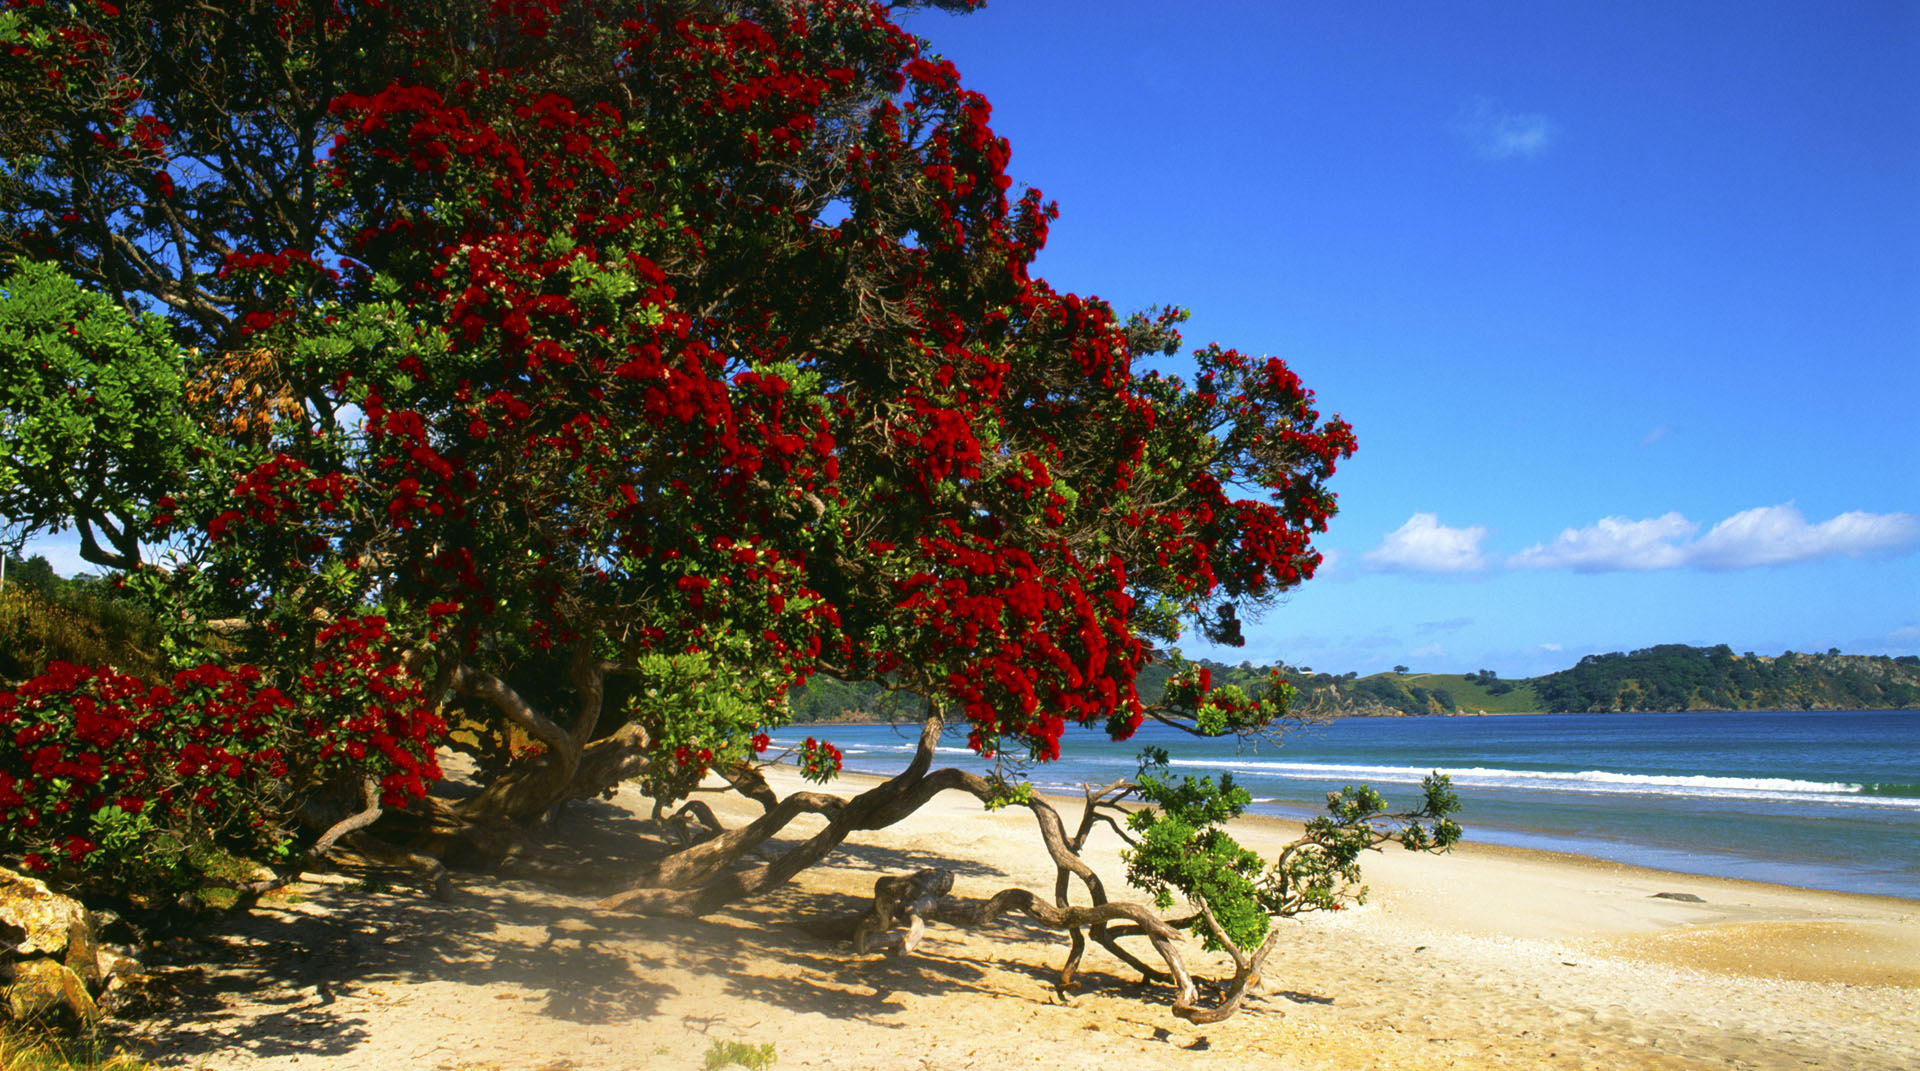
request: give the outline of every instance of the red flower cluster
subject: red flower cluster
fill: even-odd
[[[406,673],[383,616],[344,619],[319,632],[315,642],[320,655],[299,678],[300,710],[294,720],[319,779],[337,775],[378,777],[382,803],[392,807],[425,795],[426,783],[440,779],[436,750],[448,730],[442,718],[425,704],[420,684]]]
[[[17,689],[0,696],[0,852],[16,855],[30,868],[45,869],[55,858],[139,882],[158,882],[195,839],[217,834],[257,852],[290,833],[289,808],[301,792],[333,778],[377,777],[384,802],[392,807],[425,793],[425,783],[440,776],[434,752],[446,729],[441,719],[423,705],[419,687],[393,662],[384,620],[378,618],[346,619],[320,633],[320,656],[301,677],[294,698],[265,683],[258,668],[204,665],[176,674],[169,686],[150,686],[116,671],[56,662]],[[115,822],[138,820],[150,835],[114,839],[113,859],[93,859]]]
[[[260,786],[288,776],[284,729],[292,703],[276,689],[262,685],[258,671],[204,666],[176,675],[170,687],[151,687],[109,668],[91,668],[56,662],[14,691],[0,693],[0,733],[10,745],[0,749],[0,851],[19,856],[29,869],[45,869],[63,855],[67,864],[142,873],[146,869],[164,869],[192,837],[214,831],[257,841],[270,841],[279,833],[261,803],[272,796]],[[114,860],[92,858],[112,821],[138,816],[145,827],[168,836],[116,843]]]
[[[843,754],[836,746],[809,736],[804,740],[798,759],[800,772],[805,779],[824,784],[837,776],[843,766]]]

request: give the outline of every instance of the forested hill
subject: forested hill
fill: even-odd
[[[1633,651],[1588,656],[1572,667],[1540,677],[1505,679],[1488,670],[1467,674],[1392,672],[1363,677],[1353,673],[1337,675],[1283,664],[1279,668],[1300,692],[1294,706],[1301,712],[1329,716],[1380,716],[1536,712],[1847,709],[1920,709],[1920,658],[1786,652],[1777,656],[1737,654],[1724,645],[1709,648],[1674,644]],[[917,710],[918,699],[873,687],[818,680],[793,700],[796,720],[815,721],[851,715],[886,718]],[[1265,680],[1270,668],[1246,663],[1233,666],[1202,660],[1212,671],[1214,684],[1252,687]],[[1149,666],[1140,679],[1143,698],[1155,701],[1171,669],[1165,661]]]
[[[1920,659],[1794,653],[1777,656],[1736,655],[1724,645],[1712,648],[1663,645],[1627,654],[1588,656],[1573,668],[1539,679],[1534,687],[1548,710],[1796,709],[1920,709]]]

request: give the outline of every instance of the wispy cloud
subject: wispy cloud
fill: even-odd
[[[1567,568],[1582,572],[1665,569],[1684,565],[1685,553],[1676,541],[1693,536],[1699,525],[1672,511],[1662,517],[1636,521],[1621,517],[1607,517],[1586,528],[1564,530],[1551,544],[1537,544],[1509,558],[1508,566],[1519,569]]]
[[[1543,114],[1518,112],[1506,108],[1496,99],[1482,96],[1474,99],[1461,109],[1454,121],[1454,129],[1469,142],[1482,157],[1495,160],[1535,157],[1545,151],[1556,138],[1558,131],[1554,123]]]
[[[1745,510],[1716,524],[1703,536],[1693,539],[1701,526],[1676,512],[1641,521],[1611,516],[1584,528],[1563,530],[1552,543],[1534,545],[1509,558],[1506,564],[1514,569],[1569,569],[1580,572],[1633,571],[1690,567],[1722,571],[1805,562],[1838,555],[1858,557],[1902,552],[1920,544],[1920,516],[1906,513],[1874,514],[1851,510],[1819,524],[1810,523],[1792,503]]]
[[[1488,530],[1482,526],[1455,528],[1440,525],[1436,513],[1415,513],[1402,527],[1386,536],[1379,547],[1363,555],[1364,560],[1378,570],[1394,572],[1437,573],[1462,573],[1479,571],[1487,565],[1480,546]]]
[[[1809,524],[1797,508],[1790,504],[1750,509],[1723,520],[1690,548],[1690,562],[1704,568],[1722,570],[1807,561],[1834,555],[1861,557],[1891,552],[1920,543],[1920,516],[1905,513],[1875,514],[1851,510],[1819,524]]]
[[[1673,429],[1668,425],[1659,425],[1649,430],[1639,441],[1639,445],[1643,447],[1649,447],[1666,437]]]
[[[1468,627],[1475,623],[1474,618],[1462,617],[1448,619],[1439,621],[1420,622],[1415,629],[1422,634],[1429,634],[1437,632],[1452,631]]]

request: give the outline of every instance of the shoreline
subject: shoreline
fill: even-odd
[[[1172,732],[1138,739],[1170,749],[1187,774],[1228,771],[1255,795],[1248,814],[1304,821],[1324,813],[1324,794],[1345,784],[1370,783],[1398,805],[1430,767],[1453,775],[1470,841],[1576,854],[1649,869],[1735,878],[1789,886],[1920,899],[1920,871],[1909,851],[1920,817],[1910,780],[1898,767],[1912,738],[1907,714],[1719,714],[1688,718],[1627,714],[1611,717],[1523,718],[1531,728],[1513,729],[1510,722],[1368,720],[1302,730],[1271,755],[1264,743],[1252,753],[1207,740],[1189,743]],[[1102,734],[1087,730],[1056,763],[1034,763],[1021,773],[1041,790],[1072,795],[1080,781],[1132,776],[1134,747],[1107,745]],[[899,724],[813,728],[813,733],[847,748],[847,767],[887,774],[899,767],[913,743]],[[1722,730],[1751,750],[1696,761],[1677,741],[1718,741]],[[1795,739],[1804,735],[1829,750],[1774,754],[1765,744],[1777,732]],[[938,761],[984,772],[955,739],[944,740]],[[1845,749],[1856,722],[1892,750]],[[797,746],[801,732],[789,728],[777,737],[783,747]],[[1557,743],[1566,724],[1571,751]]]
[[[1867,713],[1903,713],[1920,715],[1920,707],[1888,707],[1870,708],[1836,707],[1726,708],[1702,707],[1683,710],[1585,711],[1505,711],[1461,710],[1445,713],[1340,714],[1329,717],[1327,721],[1356,720],[1444,719],[1455,718],[1555,717],[1572,716],[1731,714],[1812,714],[1862,712]],[[793,722],[783,727],[788,730],[809,730],[817,727],[893,725],[902,726],[914,724],[911,719],[895,719],[878,715],[856,714],[809,722]]]
[[[1859,879],[1856,870],[1788,855],[1760,856],[1723,851],[1706,856],[1712,863],[1699,865],[1700,854],[1678,847],[1576,835],[1524,827],[1487,825],[1478,821],[1471,807],[1459,817],[1465,829],[1463,844],[1477,850],[1501,850],[1591,861],[1598,865],[1626,867],[1644,871],[1817,892],[1920,901],[1920,886],[1900,886],[1885,878]],[[1248,814],[1246,820],[1299,820],[1269,813]],[[1683,865],[1661,865],[1673,860],[1694,860],[1701,869],[1685,869]],[[1856,887],[1842,887],[1841,882],[1850,880]],[[1906,891],[1890,891],[1889,885]]]
[[[1701,874],[1620,861],[1573,851],[1505,844],[1473,839],[1473,828],[1468,823],[1465,838],[1449,852],[1427,858],[1444,859],[1453,854],[1511,861],[1518,865],[1535,864],[1582,869],[1654,883],[1712,885],[1748,895],[1785,895],[1802,894],[1856,901],[1864,908],[1911,911],[1920,919],[1920,888],[1909,896],[1839,890],[1723,875]],[[1298,835],[1303,823],[1294,819],[1266,814],[1248,813],[1228,826],[1246,846],[1281,843]],[[837,784],[846,784],[846,791],[860,792],[888,779],[883,775],[847,770],[825,787],[831,792]],[[1036,790],[1070,823],[1083,805],[1082,799],[1055,791]],[[767,770],[785,775],[787,791],[803,784],[792,767],[783,764]],[[1368,861],[1410,854],[1403,851],[1375,853]],[[1920,960],[1916,960],[1915,975],[1920,979]]]
[[[1471,811],[1460,816],[1466,835],[1458,848],[1475,853],[1510,853],[1585,862],[1597,867],[1629,869],[1652,875],[1668,874],[1676,879],[1720,881],[1750,886],[1909,902],[1920,909],[1920,885],[1907,894],[1886,891],[1840,888],[1813,882],[1848,871],[1792,857],[1743,857],[1731,852],[1713,856],[1723,872],[1717,873],[1663,866],[1646,858],[1685,858],[1690,854],[1683,848],[1627,842],[1592,841],[1595,848],[1610,848],[1625,859],[1599,851],[1581,851],[1588,843],[1573,836],[1524,828],[1477,826]],[[1280,805],[1256,801],[1248,812],[1233,823],[1233,829],[1299,829],[1304,819],[1296,814],[1319,815],[1322,809],[1303,799],[1284,805],[1285,814],[1272,813]],[[1034,790],[1054,803],[1063,816],[1079,813],[1079,798],[1065,793],[1056,785]],[[1807,883],[1725,873],[1736,864],[1748,871],[1794,876],[1814,875]],[[849,771],[840,774],[840,781],[865,787],[885,779],[886,775]],[[1502,840],[1543,841],[1547,844],[1506,843]]]

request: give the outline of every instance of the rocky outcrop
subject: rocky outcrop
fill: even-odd
[[[103,1002],[110,1004],[115,991],[139,973],[139,965],[127,951],[101,944],[102,919],[71,898],[58,894],[36,879],[0,867],[0,1015],[18,1021],[60,1019],[88,1025],[100,1017]]]

